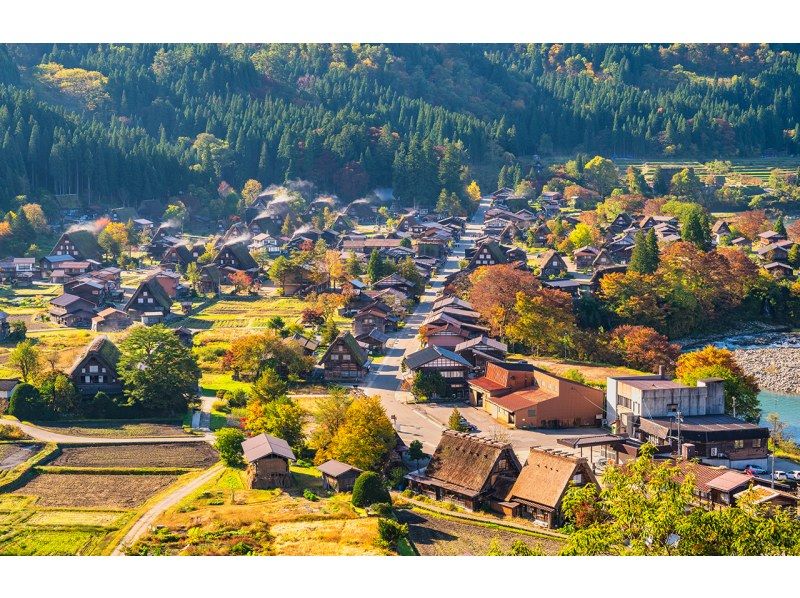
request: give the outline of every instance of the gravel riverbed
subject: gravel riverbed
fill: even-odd
[[[755,377],[761,389],[783,394],[800,394],[800,348],[784,347],[775,347],[739,349],[734,351],[735,359],[745,372]]]

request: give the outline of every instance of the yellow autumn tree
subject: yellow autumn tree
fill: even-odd
[[[260,182],[254,179],[248,179],[244,185],[241,194],[242,198],[247,206],[251,205],[262,191],[263,188]]]
[[[477,202],[481,199],[481,190],[478,184],[475,180],[472,180],[467,187],[466,192],[470,199]]]
[[[364,470],[378,471],[385,463],[395,443],[395,430],[377,396],[355,398],[347,410],[344,423],[339,427],[329,446],[329,455],[333,458]]]

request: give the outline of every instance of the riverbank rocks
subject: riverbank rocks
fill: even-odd
[[[737,362],[745,372],[755,377],[761,389],[783,394],[800,394],[800,348],[756,348],[741,350],[735,350],[733,354]]]

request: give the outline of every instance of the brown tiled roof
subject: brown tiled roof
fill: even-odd
[[[331,459],[315,467],[322,473],[334,477],[338,477],[343,474],[352,471],[361,472],[361,470],[348,464],[335,460]]]
[[[274,454],[290,460],[296,460],[295,456],[287,442],[285,440],[265,434],[260,434],[242,442],[242,447],[245,459],[249,463],[270,455]]]
[[[585,459],[581,459],[559,455],[549,452],[532,448],[525,465],[522,469],[516,481],[506,497],[508,501],[519,500],[534,503],[555,509],[558,505],[573,476],[579,468],[583,474],[589,476],[591,481],[597,483],[592,471],[585,465]]]

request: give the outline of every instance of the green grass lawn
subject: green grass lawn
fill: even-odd
[[[231,373],[203,372],[200,382],[201,391],[204,396],[215,396],[218,390],[234,391],[240,389],[248,391],[252,383],[233,380]]]

